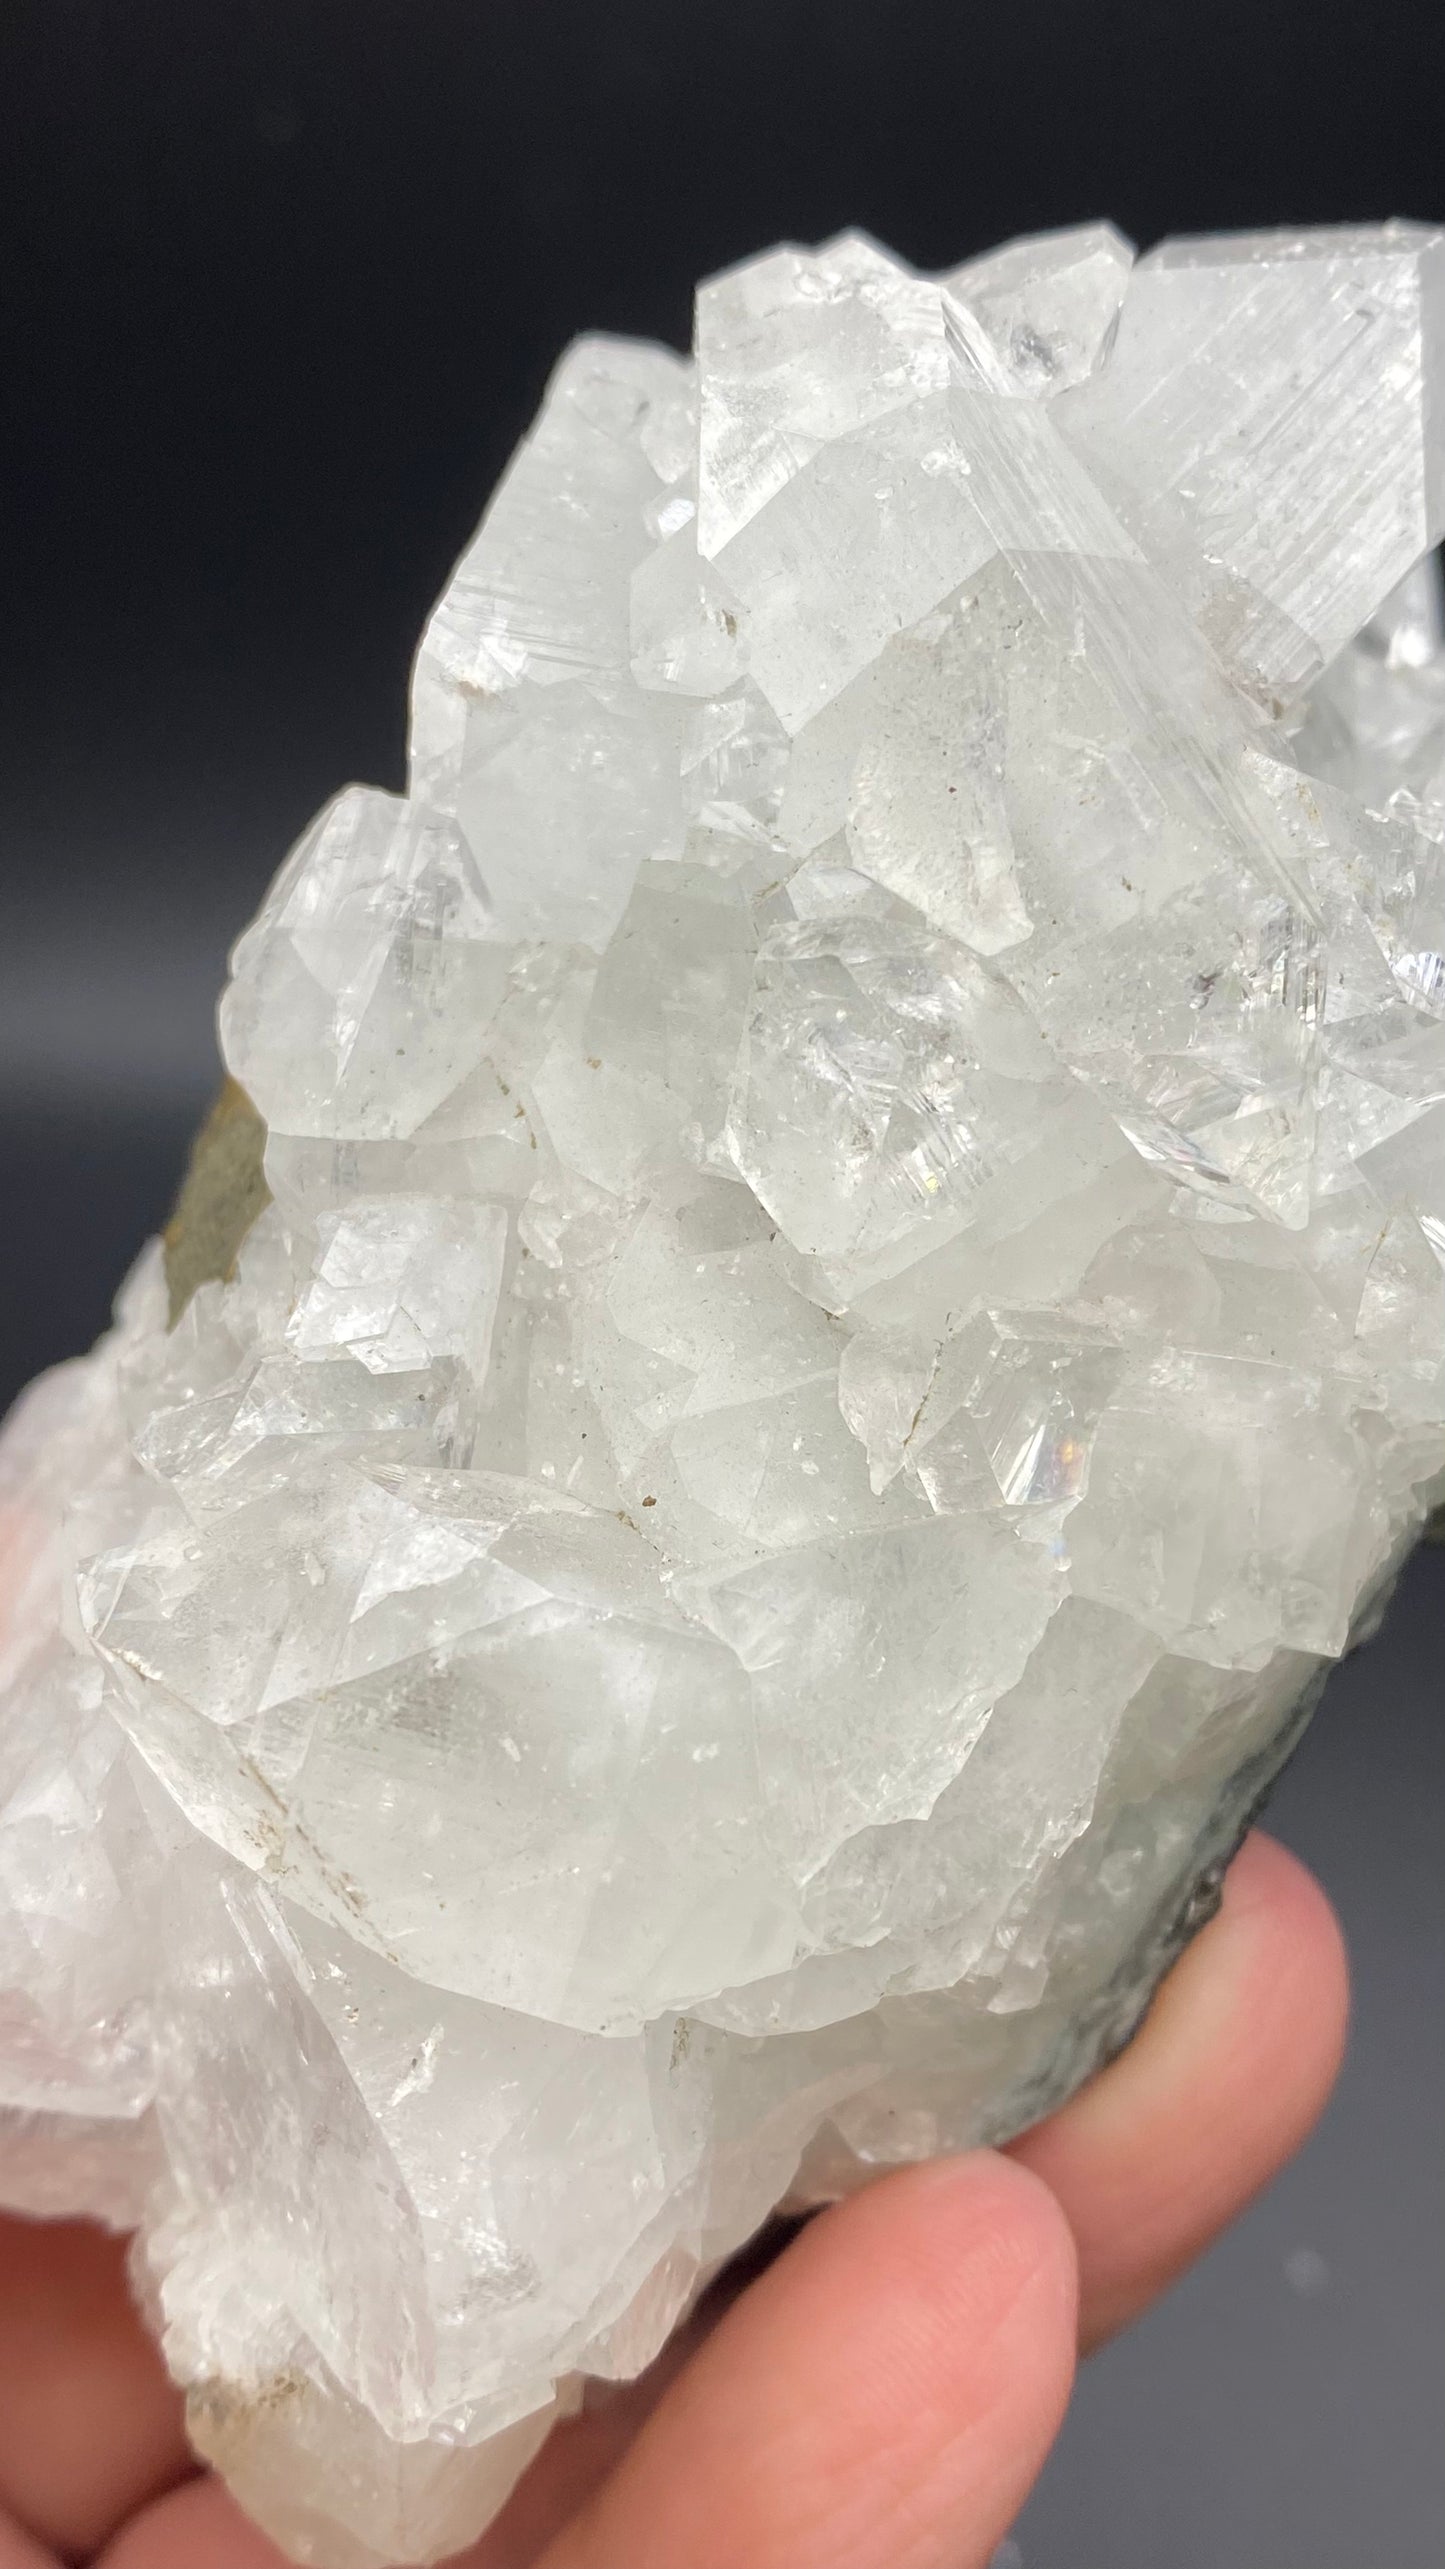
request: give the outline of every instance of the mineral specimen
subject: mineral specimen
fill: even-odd
[[[1445,675],[1432,547],[1445,518],[1445,235],[1398,225],[1170,244],[1139,261],[1107,225],[1020,244],[925,279],[859,236],[758,258],[701,290],[695,359],[605,339],[574,346],[426,631],[415,671],[410,794],[344,791],[300,842],[236,953],[220,1026],[231,1081],[167,1244],[141,1258],[102,1346],[29,1392],[1,1451],[7,1583],[0,1769],[0,2190],[12,2204],[139,2225],[138,2270],[203,2449],[296,2556],[340,2569],[439,2556],[476,2532],[582,2381],[643,2366],[705,2276],[780,2200],[817,2201],[884,2165],[1022,2126],[1124,2039],[1335,1657],[1368,1620],[1445,1473]]]

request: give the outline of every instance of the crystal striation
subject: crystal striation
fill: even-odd
[[[1366,1625],[1445,1475],[1445,645],[1432,548],[1445,518],[1445,235],[1384,228],[1179,242],[1139,260],[1107,224],[1029,241],[922,278],[859,235],[757,258],[701,289],[695,358],[599,338],[573,347],[425,632],[414,674],[410,792],[344,791],[301,840],[236,951],[219,1023],[230,1082],[165,1244],[142,1257],[99,1349],[30,1390],[0,1444],[7,1613],[0,1655],[0,2195],[138,2227],[137,2272],[203,2449],[297,2558],[344,2569],[444,2555],[477,2531],[583,2382],[645,2365],[706,2276],[782,2200],[817,2202],[891,2163],[1020,2128],[1124,2040],[1335,1658]]]

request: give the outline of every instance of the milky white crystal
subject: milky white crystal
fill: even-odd
[[[296,2557],[344,2569],[439,2556],[477,2531],[583,2380],[643,2366],[705,2276],[785,2196],[816,2201],[888,2163],[1017,2129],[1122,2039],[1332,1660],[1367,1617],[1445,1473],[1445,659],[1432,547],[1445,513],[1445,239],[1400,225],[1167,245],[1138,262],[1108,225],[1018,244],[922,279],[861,237],[761,257],[701,290],[696,360],[604,339],[574,346],[427,629],[415,669],[410,796],[345,791],[304,836],[236,951],[220,1022],[227,1067],[264,1122],[267,1202],[233,1264],[169,1314],[159,1251],[142,1258],[103,1345],[28,1393],[0,1445],[7,1612],[0,1648],[0,2193],[14,2205],[140,2224],[138,2271],[203,2446]]]

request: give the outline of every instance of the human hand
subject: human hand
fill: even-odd
[[[1343,2043],[1347,1984],[1339,1933],[1323,1893],[1283,1848],[1256,1833],[1230,1871],[1222,1910],[1172,1972],[1134,2044],[1066,2107],[1010,2147],[903,2170],[809,2222],[761,2274],[724,2278],[650,2372],[556,2431],[499,2521],[456,2569],[984,2569],[1044,2459],[1067,2402],[1075,2359],[1138,2314],[1273,2175],[1303,2139],[1327,2097]],[[84,2225],[0,2221],[0,2569],[50,2569],[84,2560],[104,2569],[281,2569],[280,2556],[187,2456],[177,2399],[126,2295],[123,2246]]]

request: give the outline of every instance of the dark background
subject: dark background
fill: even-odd
[[[946,264],[1003,236],[1107,212],[1143,243],[1171,230],[1445,213],[1439,8],[1406,0],[1127,0],[866,0],[4,0],[0,10],[0,283],[0,542],[0,1398],[101,1327],[116,1275],[167,1204],[186,1137],[215,1080],[211,1011],[226,949],[302,821],[343,780],[401,784],[405,671],[419,623],[570,333],[596,327],[685,341],[694,277],[772,240],[862,223],[921,265]],[[1354,2049],[1336,2106],[1302,2161],[1156,2317],[1088,2371],[1065,2439],[1003,2560],[1026,2569],[1439,2569],[1445,2549],[1445,2303],[1441,1650],[1445,1555],[1418,1561],[1384,1639],[1342,1674],[1277,1803],[1277,1825],[1322,1871],[1352,1931],[1360,1994]]]

